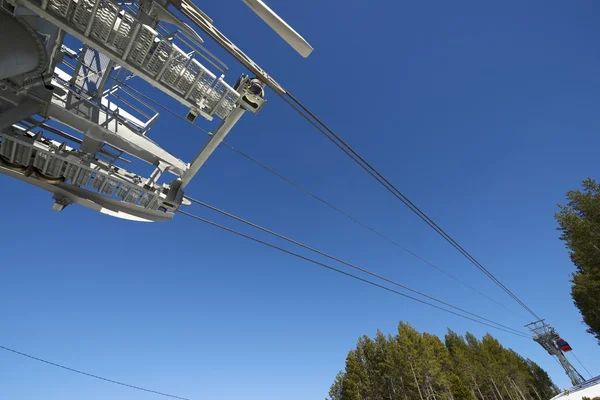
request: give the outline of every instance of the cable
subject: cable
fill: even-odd
[[[474,292],[499,306],[524,319],[525,317],[481,292],[453,275],[445,270],[439,267],[391,239],[377,230],[371,227],[315,194],[269,167],[255,159],[223,140],[222,144],[237,153],[284,181],[293,186],[307,195],[313,198],[349,219],[366,229],[418,259],[454,280]]]
[[[411,288],[372,272],[368,270],[319,250],[300,242],[268,229],[225,211],[190,197],[186,195],[186,199],[192,202],[214,211],[252,227],[296,245],[337,262],[341,263],[349,267],[402,288],[406,290],[424,297],[462,312],[518,333],[524,334],[520,331],[509,327],[463,309]]]
[[[339,136],[288,91],[286,94],[277,93],[282,99],[300,115],[304,118],[343,152],[368,173],[385,188],[389,191],[448,242],[503,290],[512,298],[535,318],[540,319],[532,310],[468,252],[400,191],[369,163]]]
[[[467,288],[499,306],[524,319],[525,317],[467,284],[458,278],[396,242],[352,216],[291,180],[257,160],[223,140],[222,144],[252,162],[306,194],[322,203],[366,229],[372,232],[416,258],[451,278]],[[210,136],[213,134],[197,125],[196,125],[165,106],[159,102],[123,82],[119,82],[124,86],[138,94],[179,119],[189,124],[196,129]]]
[[[271,248],[330,270],[379,288],[403,297],[411,299],[418,302],[443,311],[474,322],[524,338],[531,339],[531,337],[521,333],[516,333],[512,331],[496,326],[487,323],[444,308],[398,291],[361,277],[352,274],[326,264],[291,251],[262,240],[232,229],[195,215],[185,212],[180,209],[176,212],[213,226]]]
[[[0,349],[17,354],[30,359],[53,366],[60,368],[83,375],[118,385],[123,386],[142,391],[155,394],[166,397],[178,399],[183,400],[190,400],[190,399],[156,391],[109,379],[88,373],[68,367],[55,363],[17,351],[13,349],[6,347],[0,345]]]
[[[286,177],[225,141],[222,144],[238,154],[289,184],[349,219],[394,245],[437,270],[483,297],[499,306],[524,319],[527,319],[518,313],[479,291],[448,272],[394,241],[378,231],[362,222],[349,214]],[[132,90],[179,119],[189,124],[196,129],[210,136],[213,134],[208,131],[198,126],[148,96],[128,85],[122,83],[122,85]]]
[[[303,117],[354,161],[401,201],[462,254],[518,303],[537,319],[541,319],[532,310],[503,284],[469,253],[461,246],[410,200],[392,184],[340,137],[289,92],[283,93],[276,90],[275,92],[300,115]],[[121,84],[135,91],[136,93],[141,94],[140,92],[121,82]],[[177,115],[166,107],[162,107],[175,115]],[[143,96],[156,104],[160,104],[147,97]],[[309,115],[303,114],[302,109]],[[291,103],[292,100],[297,106]],[[297,107],[298,105],[302,110]]]
[[[372,166],[334,132],[292,95],[288,91],[287,95],[299,106],[324,128],[327,130],[326,132],[287,99],[280,95],[291,107],[308,121],[346,154],[356,163],[366,171],[411,210],[431,227],[461,253],[524,308],[535,317],[541,319],[527,306],[469,253],[461,246],[411,201]],[[329,132],[333,137],[330,136],[326,133]]]
[[[592,374],[589,371],[584,365],[578,358],[572,350],[571,353],[571,354],[578,362],[588,374],[591,377],[589,378],[593,378]]]

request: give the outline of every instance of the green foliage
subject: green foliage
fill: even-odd
[[[342,393],[342,398],[345,400],[359,400],[368,399],[369,390],[370,386],[368,380],[368,376],[366,366],[362,359],[358,349],[353,351],[350,351],[346,359],[346,364],[344,382]]]
[[[590,178],[582,182],[583,190],[567,191],[568,204],[559,206],[560,210],[555,216],[559,226],[558,230],[562,231],[561,238],[565,243],[570,252],[570,258],[576,267],[576,271],[573,275],[572,280],[573,285],[571,294],[576,306],[580,311],[584,321],[588,327],[588,332],[594,335],[600,344],[600,184]]]
[[[455,400],[475,400],[475,397],[472,391],[468,387],[457,375],[453,375],[450,382],[450,386],[451,392]]]
[[[532,387],[534,394],[539,394],[542,399],[549,399],[555,396],[559,391],[558,387],[555,385],[553,383],[547,372],[534,362],[528,359],[528,365],[531,375],[533,379]],[[537,396],[531,396],[535,399]]]
[[[422,334],[406,323],[400,322],[396,336],[386,335],[378,331],[374,339],[364,336],[358,340],[356,348],[347,354],[345,370],[338,373],[329,393],[330,400],[547,400],[556,395],[558,390],[546,372],[532,361],[524,359],[512,350],[504,348],[497,339],[488,334],[480,340],[468,332],[464,337],[450,330],[442,341],[439,337],[426,333]]]

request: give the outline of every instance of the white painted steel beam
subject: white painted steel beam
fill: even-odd
[[[223,120],[215,132],[196,156],[190,165],[188,170],[183,175],[181,189],[186,187],[195,175],[224,139],[233,127],[239,120],[245,111],[242,107],[238,106],[231,113],[227,118]]]
[[[278,15],[261,0],[243,0],[244,3],[250,8],[285,41],[304,58],[308,57],[314,49],[309,43],[288,24]]]
[[[66,95],[62,97],[54,96],[46,111],[46,116],[56,120],[88,136],[95,141],[104,142],[116,148],[151,164],[156,165],[162,161],[170,166],[166,170],[180,177],[187,169],[187,164],[171,154],[149,139],[135,132],[126,126],[121,124],[114,120],[110,121],[107,112],[101,109],[97,109],[97,122],[92,121],[67,109],[66,104]]]

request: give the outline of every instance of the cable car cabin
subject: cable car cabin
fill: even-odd
[[[560,338],[557,341],[556,339],[556,344],[559,349],[564,352],[568,352],[573,350],[572,349],[570,345],[564,339]]]

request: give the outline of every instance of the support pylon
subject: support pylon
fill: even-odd
[[[524,326],[530,329],[534,336],[533,340],[542,346],[551,356],[556,357],[574,386],[585,382],[585,379],[567,359],[561,349],[556,344],[556,342],[560,337],[554,328],[544,322],[544,320],[539,320]]]

